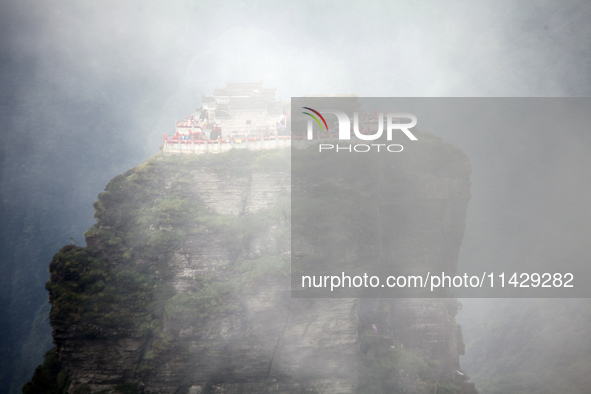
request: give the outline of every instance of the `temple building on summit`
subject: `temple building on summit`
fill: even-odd
[[[262,82],[248,83],[227,83],[225,88],[215,89],[212,96],[202,96],[202,105],[192,117],[206,120],[210,124],[218,125],[225,135],[241,134],[246,135],[265,135],[278,133],[281,135],[285,134],[286,121],[282,102],[277,99],[277,88],[264,88]]]
[[[202,105],[192,114],[188,117],[175,121],[175,127],[173,132],[168,131],[163,133],[162,148],[165,153],[175,153],[192,154],[221,152],[231,149],[273,149],[291,145],[291,133],[289,107],[289,103],[283,103],[277,99],[277,88],[264,88],[262,81],[253,83],[227,83],[225,88],[215,89],[212,96],[202,96]]]

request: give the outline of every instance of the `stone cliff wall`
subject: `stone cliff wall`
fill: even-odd
[[[474,388],[457,377],[458,355],[462,350],[461,335],[455,322],[456,301],[448,300],[292,299],[289,292],[290,223],[290,151],[267,152],[233,151],[226,154],[195,157],[154,157],[139,167],[113,179],[95,205],[97,224],[86,233],[88,248],[66,247],[52,260],[50,290],[54,339],[61,363],[70,376],[70,392],[219,393],[310,392],[335,393],[368,392],[436,392],[469,392]],[[442,231],[451,223],[463,222],[469,194],[469,164],[462,154],[454,151],[454,163],[467,163],[433,192],[443,204],[456,210],[444,209],[444,215],[456,215],[446,222],[445,218],[432,224]],[[452,227],[450,238],[445,240],[445,264],[454,266],[464,227]],[[380,329],[379,335],[372,335],[370,326],[375,323]]]

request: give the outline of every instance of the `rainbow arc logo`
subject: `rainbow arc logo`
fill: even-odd
[[[328,128],[327,123],[323,116],[317,111],[309,107],[301,107],[308,110],[319,116],[323,123],[326,128],[326,132],[328,132]],[[313,118],[318,124],[322,132],[323,127],[318,118],[312,114],[308,112],[303,112],[303,114],[305,114]]]

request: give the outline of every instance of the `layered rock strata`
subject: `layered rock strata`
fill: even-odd
[[[213,393],[280,392],[340,393],[388,391],[430,393],[440,387],[469,394],[473,388],[460,377],[458,356],[462,351],[461,333],[455,322],[456,300],[293,299],[290,294],[291,213],[290,208],[291,183],[289,150],[264,152],[232,151],[227,154],[179,157],[155,156],[141,166],[113,179],[95,204],[97,224],[86,233],[87,248],[67,246],[52,260],[49,288],[52,305],[51,321],[59,360],[69,375],[71,392]],[[457,150],[448,148],[439,160],[450,160],[454,167],[436,180],[427,182],[432,194],[422,205],[428,225],[445,234],[435,248],[446,268],[455,269],[469,192],[469,161]],[[440,140],[432,140],[432,146],[445,146]],[[376,324],[380,331],[371,333],[371,324]]]

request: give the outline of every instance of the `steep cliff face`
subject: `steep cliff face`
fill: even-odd
[[[58,357],[71,382],[69,392],[128,392],[161,393],[319,392],[326,393],[373,392],[469,392],[474,388],[458,375],[458,356],[462,351],[461,333],[455,322],[456,300],[294,299],[290,297],[290,152],[278,150],[265,152],[233,151],[224,154],[183,157],[155,156],[142,165],[113,179],[95,204],[97,224],[86,233],[88,247],[64,246],[50,264],[51,279],[47,286],[52,304],[51,320]],[[463,223],[469,194],[469,162],[455,148],[441,157],[460,165],[432,192],[445,207],[422,206],[454,217],[430,224],[443,232],[452,223]],[[455,264],[464,226],[451,227],[449,239],[444,240],[445,264]],[[371,331],[371,323],[380,327],[379,336]],[[444,147],[438,139],[430,143]]]

